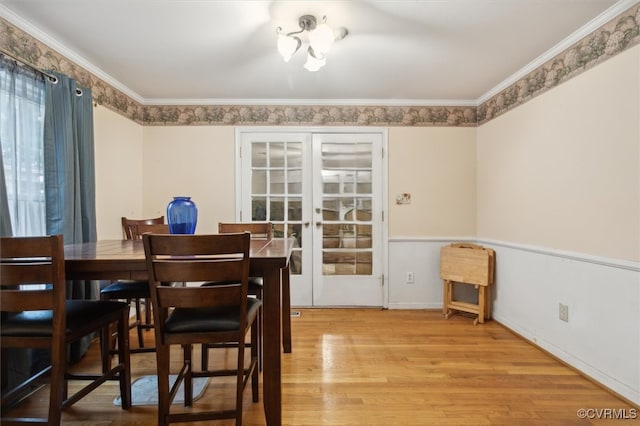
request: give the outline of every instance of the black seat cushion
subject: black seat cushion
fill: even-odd
[[[249,277],[249,287],[263,287],[263,278],[261,277]]]
[[[170,315],[166,322],[166,333],[214,332],[239,330],[239,317],[237,308],[215,307],[217,308],[175,308]],[[248,298],[247,313],[248,320],[252,320],[262,303],[259,299],[253,298]]]
[[[109,301],[83,300],[68,300],[66,304],[67,318],[66,322],[67,330],[67,334],[71,334],[88,326],[95,321],[101,321],[107,316],[129,309],[129,305],[123,302]],[[34,336],[43,337],[52,335],[52,317],[53,311],[49,310],[41,311],[29,311],[17,313],[11,313],[6,315],[2,322],[1,333],[2,336]]]
[[[253,289],[262,288],[263,286],[263,278],[261,277],[249,277],[248,281],[250,290]],[[201,285],[203,286],[222,285],[233,284],[237,283],[237,281],[219,281],[215,282],[206,282]]]
[[[125,280],[119,280],[103,288],[100,292],[102,296],[111,299],[147,298],[150,298],[149,281]]]

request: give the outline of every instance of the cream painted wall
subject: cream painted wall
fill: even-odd
[[[413,236],[474,236],[476,232],[476,128],[434,127],[391,127],[389,131],[388,163],[389,167],[389,207],[388,214],[390,238]],[[396,196],[403,193],[411,193],[411,204],[396,205]]]
[[[481,239],[493,239],[631,260],[640,258],[639,162],[640,119],[639,47],[635,47],[502,116],[478,128],[393,127],[389,129],[389,238],[421,236],[471,236],[476,235]],[[120,225],[114,217],[126,216],[141,217],[164,214],[167,202],[178,193],[190,194],[201,209],[199,231],[214,230],[218,220],[233,220],[234,187],[228,184],[234,181],[234,128],[223,126],[142,127],[103,107],[96,107],[95,113],[98,238],[120,238]],[[413,194],[410,205],[395,205],[395,195],[405,192]],[[477,212],[476,207],[476,166],[477,170]]]
[[[391,204],[389,210],[390,236],[475,235],[475,128],[391,128],[389,134],[389,184]],[[173,195],[190,195],[199,207],[198,232],[216,232],[216,222],[226,220],[234,220],[235,191],[234,184],[235,175],[234,128],[218,126],[154,126],[144,128],[144,153],[143,157],[144,183],[144,217],[164,214],[166,205]],[[395,205],[395,193],[412,192],[411,205]]]
[[[478,238],[504,241],[570,251],[591,255],[636,261],[640,260],[640,128],[640,46],[636,46],[578,76],[477,129],[478,161]]]
[[[122,239],[122,231],[120,217],[141,217],[143,205],[141,197],[143,190],[142,148],[143,132],[143,127],[102,106],[96,106],[94,110],[94,129],[96,184],[96,205],[97,235],[98,239]]]
[[[142,167],[144,171],[142,194],[144,217],[166,215],[166,206],[171,201],[173,196],[190,196],[198,208],[198,223],[196,229],[198,233],[216,233],[218,221],[235,221],[235,173],[234,128],[230,126],[152,126],[144,128]]]

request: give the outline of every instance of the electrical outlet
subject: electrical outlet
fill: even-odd
[[[413,282],[414,284],[414,273],[412,272],[407,272],[406,275],[406,283],[412,284]]]
[[[568,305],[565,305],[561,303],[559,305],[559,319],[566,322],[569,322],[569,313],[568,309],[569,309]]]

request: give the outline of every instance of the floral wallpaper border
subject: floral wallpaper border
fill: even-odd
[[[640,4],[632,7],[593,32],[507,88],[503,90],[478,106],[477,113],[478,125],[483,124],[513,108],[520,105],[533,98],[627,49],[636,45],[640,42]]]
[[[439,126],[474,127],[485,123],[621,52],[640,43],[640,4],[632,7],[524,77],[478,106],[303,106],[272,105],[266,106],[244,105],[223,106],[215,105],[142,105],[98,78],[7,21],[0,17],[0,44],[4,50],[22,62],[43,70],[54,70],[73,77],[82,86],[91,88],[95,102],[109,108],[142,125],[255,125],[372,126]]]

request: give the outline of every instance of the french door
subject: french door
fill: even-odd
[[[295,237],[298,243],[291,260],[291,300],[293,306],[383,306],[383,264],[383,137],[382,133],[342,133],[239,131],[240,164],[239,183],[240,190],[239,221],[270,221],[274,224],[275,236]]]

